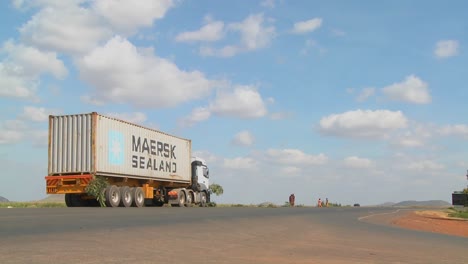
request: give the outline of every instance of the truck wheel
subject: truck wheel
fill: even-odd
[[[71,202],[71,194],[67,193],[66,195],[65,193],[65,202],[67,207],[73,207],[72,203]]]
[[[202,192],[201,194],[201,198],[200,207],[206,207],[207,205],[207,196],[205,192]]]
[[[125,207],[129,207],[131,206],[133,201],[133,197],[130,188],[127,186],[122,186],[124,187],[120,187],[120,195],[121,197],[120,206]]]
[[[174,206],[179,207],[184,207],[186,202],[186,196],[184,191],[179,191],[178,196],[178,203],[176,204],[174,204]]]
[[[106,188],[105,195],[106,200],[105,202],[107,207],[118,207],[120,203],[121,198],[120,193],[120,188],[114,185],[111,185]]]
[[[145,202],[145,200],[143,190],[141,187],[134,187],[136,188],[132,188],[132,195],[133,201],[132,206],[137,207],[143,207]]]
[[[193,200],[193,193],[189,191],[186,195],[186,201],[185,206],[190,207],[192,206]]]

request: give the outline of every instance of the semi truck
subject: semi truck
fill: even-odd
[[[98,205],[97,197],[89,194],[86,187],[98,179],[105,182],[102,192],[107,207],[128,207],[161,206],[167,204],[178,207],[198,205],[204,207],[210,202],[209,179],[209,170],[205,161],[201,158],[192,156],[191,140],[178,137],[152,129],[93,112],[92,113],[65,115],[49,115],[48,174],[45,178],[47,194],[65,194],[65,202],[68,207],[90,206]]]

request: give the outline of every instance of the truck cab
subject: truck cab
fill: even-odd
[[[208,192],[209,186],[209,170],[206,163],[203,159],[196,157],[192,157],[192,164],[191,162],[192,170],[192,189],[195,191],[204,192]]]

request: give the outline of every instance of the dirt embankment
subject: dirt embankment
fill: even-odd
[[[466,237],[468,237],[468,220],[464,219],[460,219],[454,218],[449,217],[447,213],[443,211],[429,210],[425,210],[423,211],[412,211],[400,217],[396,218],[391,221],[391,224],[404,228],[423,231],[452,235]]]

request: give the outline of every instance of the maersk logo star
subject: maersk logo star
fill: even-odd
[[[109,131],[108,143],[109,163],[113,165],[122,165],[124,161],[124,139],[123,134],[117,131],[111,131],[113,130]]]

